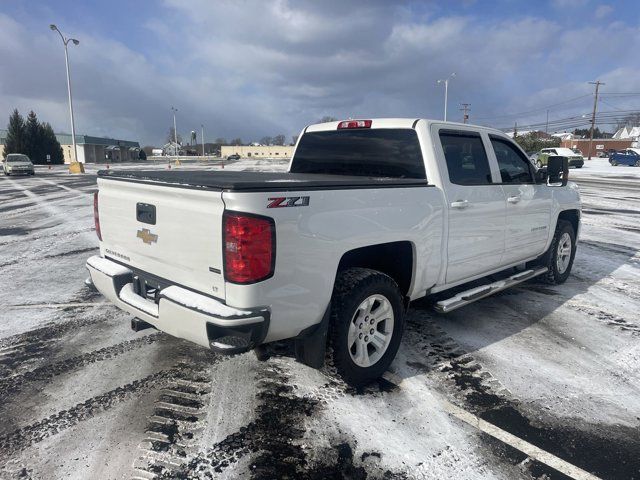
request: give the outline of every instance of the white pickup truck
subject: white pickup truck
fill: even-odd
[[[100,253],[86,262],[94,285],[107,299],[134,316],[133,330],[152,327],[220,352],[233,353],[258,348],[265,343],[293,338],[297,359],[316,368],[324,363],[326,342],[331,342],[333,360],[341,376],[352,385],[362,385],[382,375],[396,355],[403,331],[404,317],[410,301],[437,294],[436,310],[444,313],[536,276],[556,285],[565,281],[572,267],[580,225],[581,205],[577,186],[568,182],[567,158],[551,156],[547,170],[536,170],[519,147],[500,131],[482,127],[421,119],[344,120],[308,126],[301,134],[287,173],[212,171],[100,171],[94,207],[96,231],[100,241]]]

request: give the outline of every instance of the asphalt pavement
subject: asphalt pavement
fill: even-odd
[[[84,282],[88,275],[83,262],[98,251],[93,223],[92,202],[97,167],[91,166],[84,175],[69,175],[63,167],[38,168],[34,177],[0,177],[0,478],[60,479],[173,478],[411,479],[436,478],[640,478],[640,178],[635,170],[608,170],[605,164],[590,174],[588,161],[583,171],[570,171],[580,187],[583,203],[583,227],[573,272],[566,284],[550,287],[532,281],[446,315],[436,314],[424,300],[412,305],[399,355],[383,379],[362,391],[350,389],[338,378],[330,364],[318,372],[295,362],[288,344],[273,345],[270,359],[261,362],[251,353],[226,357],[154,330],[135,333],[129,327],[130,317],[112,306]],[[225,168],[278,169],[266,161],[254,161]],[[218,169],[220,165],[202,165],[200,169]]]

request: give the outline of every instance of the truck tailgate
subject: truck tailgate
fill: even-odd
[[[221,191],[189,188],[173,188],[162,185],[115,181],[99,177],[99,207],[102,238],[102,254],[114,260],[161,279],[170,279],[172,283],[194,289],[221,299],[225,297],[222,252],[222,218],[224,207]]]

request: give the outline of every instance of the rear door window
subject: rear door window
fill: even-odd
[[[312,173],[361,176],[426,179],[426,172],[418,138],[414,129],[348,129],[305,133],[301,138],[292,161],[291,173]]]
[[[509,141],[490,135],[490,139],[498,164],[501,176],[502,183],[511,184],[534,183],[533,178],[532,166],[530,161],[513,145]]]
[[[441,130],[439,134],[447,165],[449,175],[449,179],[452,183],[460,185],[486,185],[492,183],[491,173],[489,163],[483,143],[480,134],[472,132],[447,130]]]

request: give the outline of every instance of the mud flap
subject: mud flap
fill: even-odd
[[[310,367],[319,369],[324,366],[331,309],[331,305],[329,304],[321,321],[318,325],[314,325],[311,329],[303,333],[294,341],[296,360]]]

